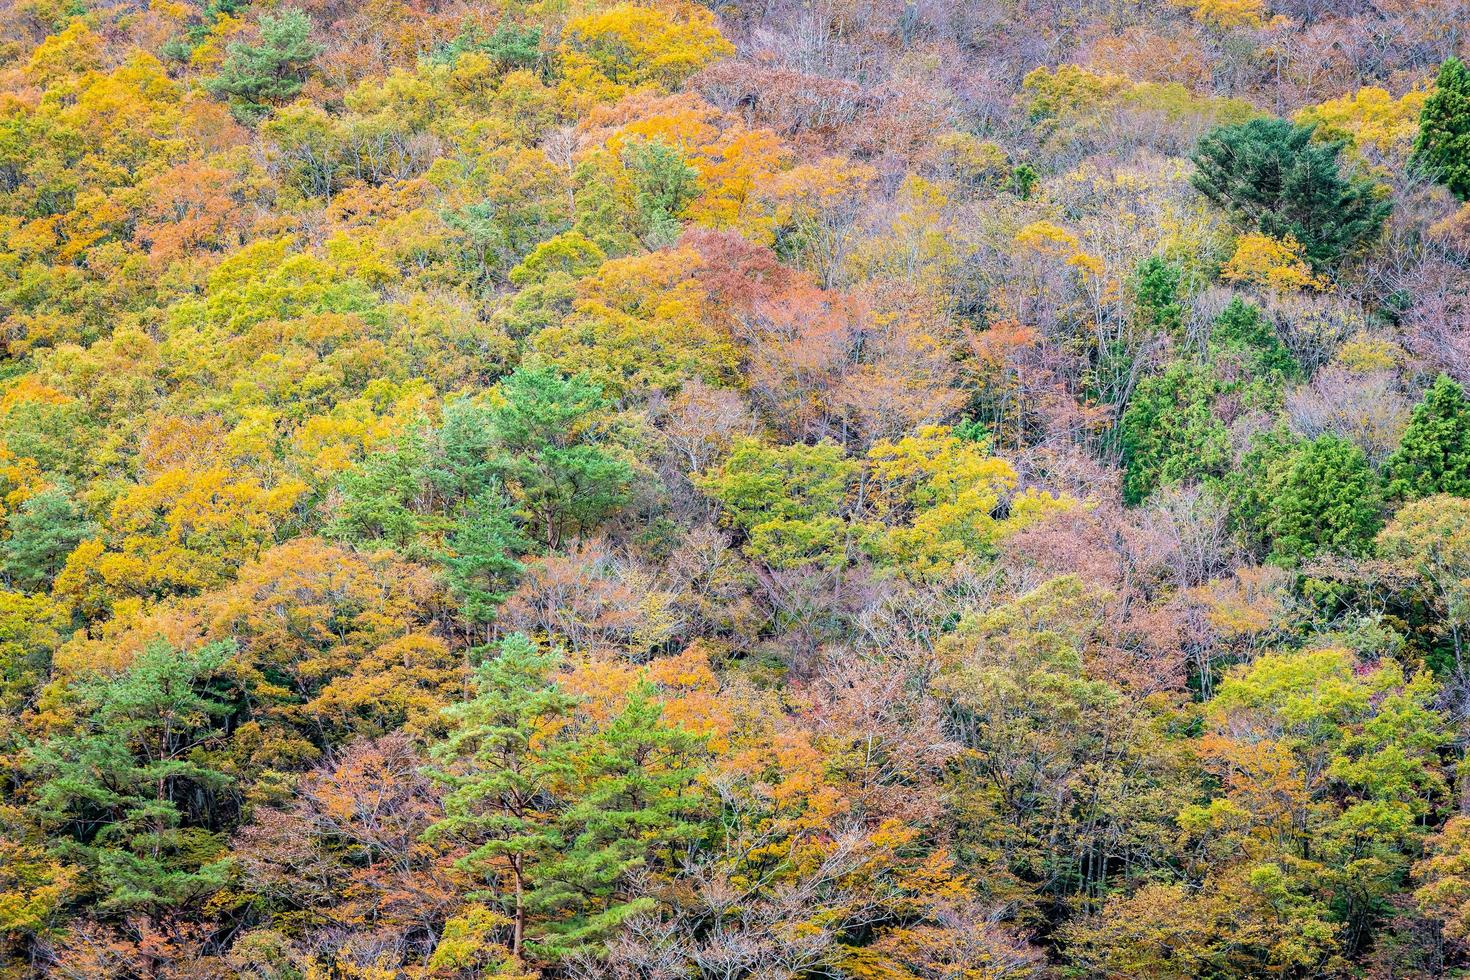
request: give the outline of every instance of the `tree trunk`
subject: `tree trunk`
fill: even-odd
[[[513,931],[512,955],[520,959],[523,942],[525,919],[524,888],[522,865],[522,855],[517,855],[512,858],[515,886],[515,907]]]

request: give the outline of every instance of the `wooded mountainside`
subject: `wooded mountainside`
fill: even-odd
[[[8,0],[0,21],[0,978],[347,980],[1204,980],[1470,977],[1470,73],[1464,0]]]

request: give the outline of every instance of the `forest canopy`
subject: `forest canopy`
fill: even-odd
[[[811,0],[16,0],[0,5],[0,978],[395,980],[1421,980],[1470,975],[1470,100],[1466,0]]]

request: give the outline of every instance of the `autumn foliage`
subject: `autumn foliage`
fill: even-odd
[[[1470,180],[1463,2],[1274,0],[824,2],[263,0],[18,0],[0,7],[0,977],[315,980],[1007,980],[1452,977],[1470,970]]]

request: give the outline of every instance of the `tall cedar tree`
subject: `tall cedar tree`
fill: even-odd
[[[1443,63],[1438,73],[1435,90],[1426,101],[1420,114],[1420,129],[1415,141],[1412,161],[1446,186],[1461,200],[1470,199],[1470,72],[1458,58],[1451,57]]]
[[[1124,469],[1123,492],[1125,504],[1138,505],[1158,488],[1225,472],[1230,462],[1229,433],[1212,408],[1219,386],[1211,369],[1185,360],[1170,365],[1162,374],[1146,378],[1139,385],[1121,419],[1121,443]]]
[[[1378,478],[1357,446],[1337,436],[1323,435],[1299,448],[1269,495],[1268,529],[1273,539],[1273,558],[1286,563],[1311,559],[1326,552],[1361,556],[1370,553],[1374,536],[1381,525],[1381,491]]]
[[[1416,499],[1439,493],[1470,496],[1470,403],[1460,385],[1445,374],[1440,374],[1413,411],[1398,448],[1387,462],[1391,495],[1408,499]]]

